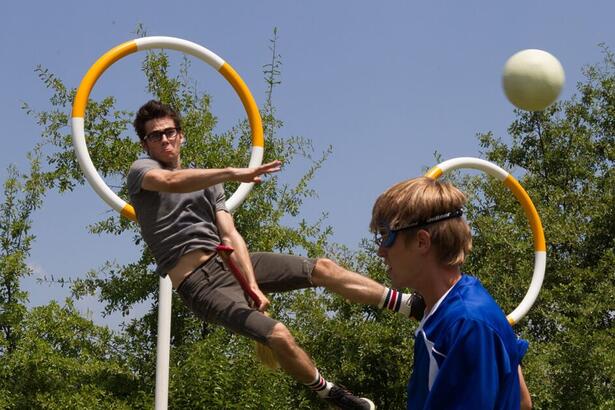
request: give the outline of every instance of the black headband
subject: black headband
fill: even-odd
[[[426,226],[427,225],[449,219],[460,217],[464,214],[462,209],[458,209],[453,211],[446,213],[434,216],[421,221],[414,222],[408,225],[401,228],[393,229],[394,230],[410,229],[410,228]]]

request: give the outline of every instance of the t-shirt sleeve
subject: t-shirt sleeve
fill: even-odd
[[[215,201],[215,210],[216,212],[220,211],[224,211],[229,212],[228,208],[226,206],[226,200],[224,188],[223,184],[218,184],[212,187]]]
[[[504,345],[497,333],[482,323],[471,320],[465,320],[455,325],[456,329],[452,333],[456,334],[452,347],[443,361],[431,391],[428,408],[448,408],[471,409],[495,408],[497,404],[497,393],[505,375],[517,370],[509,358]]]
[[[127,187],[129,195],[134,195],[139,193],[141,189],[142,183],[144,176],[149,170],[154,169],[159,169],[161,168],[160,164],[156,161],[152,159],[139,159],[133,163],[128,173],[127,180]]]

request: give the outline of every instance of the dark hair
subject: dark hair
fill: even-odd
[[[147,121],[165,117],[169,117],[173,119],[175,127],[179,130],[181,130],[181,119],[179,113],[170,106],[162,103],[156,100],[150,100],[139,109],[136,115],[133,125],[138,136],[142,141],[145,137],[145,125]]]

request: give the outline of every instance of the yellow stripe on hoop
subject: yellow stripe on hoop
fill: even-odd
[[[77,91],[73,105],[72,117],[84,117],[89,96],[94,85],[98,79],[107,68],[120,59],[128,55],[137,51],[137,45],[134,40],[126,42],[115,47],[110,50],[98,59],[91,67],[83,78]]]
[[[535,251],[546,251],[546,246],[543,228],[537,211],[528,194],[520,184],[510,173],[507,178],[503,182],[512,192],[521,204],[528,220],[534,237],[534,247]]]
[[[264,140],[261,116],[260,115],[258,108],[249,90],[244,82],[230,64],[225,62],[220,68],[219,71],[233,87],[240,98],[247,114],[251,129],[253,130],[252,141],[252,145],[255,147],[264,147]]]
[[[133,206],[132,205],[127,203],[122,209],[120,212],[121,215],[125,217],[134,221],[138,220],[136,219],[136,213]]]
[[[442,169],[441,169],[437,166],[433,166],[425,175],[425,176],[433,179],[438,179],[443,173]]]

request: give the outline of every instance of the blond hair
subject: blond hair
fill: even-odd
[[[466,196],[450,183],[443,182],[427,177],[419,177],[398,183],[393,186],[379,196],[374,205],[370,225],[370,231],[376,232],[383,228],[390,229],[399,229],[414,223],[421,223],[431,218],[461,209],[467,201]],[[461,265],[471,250],[472,242],[470,229],[466,221],[461,217],[456,217],[424,225],[402,233],[406,233],[406,238],[411,238],[413,233],[421,229],[428,231],[431,237],[431,241],[441,262],[449,266],[457,266]]]

